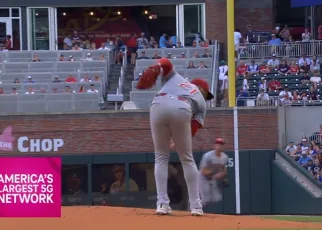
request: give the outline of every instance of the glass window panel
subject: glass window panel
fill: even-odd
[[[31,15],[30,13],[31,21],[31,29],[32,49],[35,50],[49,50],[49,18],[48,9],[46,8],[38,8],[34,9],[31,9]]]
[[[9,9],[0,9],[0,17],[10,17],[10,13]]]
[[[0,50],[5,47],[6,43],[7,27],[8,26],[6,22],[2,21],[0,21]]]
[[[21,42],[20,39],[20,22],[19,24],[20,19],[12,19],[12,31],[13,35],[12,37],[13,49],[16,50],[20,50],[21,45],[20,42]]]
[[[88,186],[87,169],[87,165],[63,165],[62,170],[62,194],[63,198],[62,201],[64,205],[72,205],[70,206],[79,205],[86,205],[87,203]]]
[[[125,164],[99,164],[97,165],[92,165],[92,181],[93,203],[95,205],[101,205],[103,206],[108,205],[112,205],[123,206],[124,202],[123,197],[124,197],[123,193],[126,192],[125,171]]]
[[[150,163],[139,163],[137,164],[130,164],[130,169],[129,173],[130,179],[130,185],[132,185],[128,196],[133,199],[128,204],[132,206],[146,208],[155,207],[156,203],[156,187],[154,173],[154,164]],[[182,168],[181,163],[169,163],[168,182],[168,194],[171,201],[171,208],[177,210],[187,210],[188,204],[188,199],[187,190]],[[135,189],[137,186],[138,190]]]
[[[14,17],[19,17],[20,16],[19,13],[19,8],[12,8],[11,11],[11,16]]]
[[[193,45],[193,41],[196,40],[196,34],[198,33],[202,34],[202,5],[198,4],[200,5],[184,5],[184,28],[185,46],[191,46]]]

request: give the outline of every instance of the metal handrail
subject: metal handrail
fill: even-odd
[[[282,42],[279,44],[271,45],[267,43],[243,43],[239,45],[239,59],[261,59],[271,57],[273,53],[278,57],[286,57],[295,58],[299,57],[305,53],[308,56],[322,56],[322,40],[313,40],[309,42],[300,42],[302,41],[294,42]]]

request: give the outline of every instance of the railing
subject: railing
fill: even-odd
[[[258,99],[254,97],[238,97],[236,98],[236,102],[237,106],[244,106],[248,107],[261,106],[322,106],[322,100],[293,100],[281,101],[279,97],[277,96],[270,96],[268,100],[262,99]]]
[[[308,56],[322,56],[322,41],[315,40],[310,42],[284,42],[279,45],[270,45],[266,43],[248,43],[240,44],[239,51],[239,55],[240,59],[260,59],[267,58],[271,57],[274,52],[277,57],[291,57],[295,58],[300,57],[304,53]]]
[[[314,141],[316,143],[322,144],[322,134],[317,133],[302,133],[300,132],[295,134],[293,133],[288,133],[284,134],[284,141],[286,142],[282,144],[285,146],[291,141],[293,141],[295,145],[302,142],[301,141],[301,140],[303,136],[307,137],[307,138],[309,142]]]
[[[213,59],[212,72],[211,89],[212,94],[213,92],[214,97],[211,107],[216,107],[217,105],[217,98],[218,84],[219,76],[218,72],[219,64],[219,56],[220,48],[219,44],[217,40],[215,40],[214,42],[213,55],[212,53]]]

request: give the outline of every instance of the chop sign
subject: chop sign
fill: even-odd
[[[25,137],[20,137],[18,140],[17,146],[19,151],[22,152],[57,152],[64,144],[64,143],[63,139],[29,139],[28,137],[24,136]]]

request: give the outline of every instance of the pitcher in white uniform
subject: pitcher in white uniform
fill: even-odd
[[[189,82],[175,71],[170,60],[164,58],[158,60],[158,65],[152,66],[155,71],[160,71],[161,80],[163,84],[162,88],[157,94],[152,103],[150,110],[150,122],[155,151],[155,176],[157,191],[157,214],[165,215],[171,213],[170,202],[167,191],[168,169],[170,146],[169,144],[172,140],[181,161],[188,190],[189,199],[191,214],[197,216],[203,215],[202,204],[199,196],[198,179],[198,172],[196,164],[193,157],[192,146],[192,137],[196,134],[197,130],[203,127],[206,113],[206,100],[210,100],[215,97],[209,92],[209,85],[205,80],[199,79],[195,79]],[[143,76],[139,81],[145,81]]]

